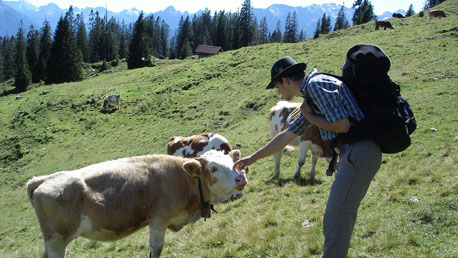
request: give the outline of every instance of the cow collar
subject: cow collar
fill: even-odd
[[[217,212],[214,208],[214,206],[205,201],[202,188],[201,178],[199,177],[197,177],[198,183],[199,192],[201,204],[201,217],[203,217],[206,222],[206,218],[210,218],[211,216],[211,211]]]

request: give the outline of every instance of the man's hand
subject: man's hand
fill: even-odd
[[[234,163],[233,168],[234,169],[239,170],[237,171],[245,170],[247,169],[249,165],[253,164],[255,161],[252,155],[241,159]]]

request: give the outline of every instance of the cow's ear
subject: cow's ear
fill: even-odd
[[[229,154],[229,155],[232,159],[234,163],[235,162],[239,160],[241,156],[241,154],[240,150],[232,150]]]
[[[183,164],[183,168],[186,172],[194,177],[199,177],[202,170],[202,166],[200,162],[194,159],[191,159]]]

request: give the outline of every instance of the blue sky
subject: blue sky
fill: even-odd
[[[117,12],[126,9],[130,9],[134,7],[145,12],[155,12],[163,10],[169,6],[174,6],[177,10],[182,11],[195,12],[201,9],[207,8],[213,11],[227,10],[234,11],[241,7],[244,0],[160,0],[132,0],[128,1],[122,0],[80,0],[76,1],[72,0],[25,0],[37,6],[45,5],[51,2],[57,4],[60,8],[65,9],[72,5],[82,8],[87,6],[94,7],[103,7],[107,6],[109,10]],[[417,13],[423,8],[425,0],[371,0],[376,14],[381,14],[386,11],[394,12],[400,9],[407,10],[411,3]],[[331,3],[343,3],[350,8],[355,0],[252,0],[251,3],[254,8],[265,8],[273,4],[284,4],[292,6],[307,6],[312,4]]]

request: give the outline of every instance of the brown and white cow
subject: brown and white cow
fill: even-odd
[[[104,97],[104,99],[102,109],[104,111],[108,111],[111,104],[112,104],[116,105],[118,110],[120,109],[120,94],[112,94]]]
[[[226,154],[233,150],[227,139],[221,135],[212,133],[204,133],[202,134],[194,135],[186,137],[179,136],[175,136],[171,138],[168,144],[167,153],[170,155],[186,157],[199,157],[209,150],[217,150],[224,151],[225,155]]]
[[[216,150],[223,151],[226,155],[232,151],[232,147],[227,139],[221,135],[213,133],[204,133],[185,137],[180,136],[176,136],[172,137],[168,144],[167,152],[169,155],[185,157],[190,158],[199,157],[208,151],[212,150]],[[234,193],[234,197],[239,198],[243,196],[242,192],[238,191]],[[234,161],[240,159],[239,152],[233,155]],[[246,171],[242,169],[241,173],[246,177]]]
[[[330,141],[324,141],[322,138],[318,127],[311,125],[306,131],[303,136],[298,137],[291,143],[294,145],[299,145],[299,152],[298,165],[294,177],[295,179],[299,179],[302,166],[303,166],[306,160],[306,155],[309,148],[311,149],[312,155],[312,163],[310,171],[310,177],[312,182],[315,175],[315,170],[318,157],[325,157],[329,163],[332,157],[332,151],[330,147]],[[301,103],[296,103],[285,101],[279,101],[275,106],[271,108],[270,115],[270,124],[271,138],[287,128],[292,119],[291,114],[294,113],[300,112]],[[274,162],[275,164],[274,177],[278,178],[280,171],[280,163],[282,151],[280,151],[273,155]]]
[[[376,28],[375,26],[375,30],[377,30],[380,28],[378,27],[383,27],[385,31],[387,28],[394,29],[392,25],[389,21],[380,21],[376,20],[375,22]]]
[[[444,11],[439,9],[435,10],[431,10],[429,13],[429,16],[430,20],[429,18],[430,22],[432,18],[438,18],[436,17],[440,18],[445,17],[443,18],[447,17]]]
[[[76,170],[58,172],[50,175],[35,177],[27,182],[27,193],[37,215],[43,235],[45,247],[43,257],[64,257],[67,245],[78,236],[101,241],[114,241],[129,235],[146,226],[150,228],[150,256],[159,257],[163,247],[166,228],[177,232],[187,224],[196,222],[201,217],[210,218],[210,206],[227,200],[236,191],[242,190],[246,183],[245,177],[233,169],[234,162],[231,156],[218,151],[209,151],[199,158],[191,159],[166,155],[150,155],[127,158],[104,162]],[[202,196],[197,184],[200,179],[202,187]]]

